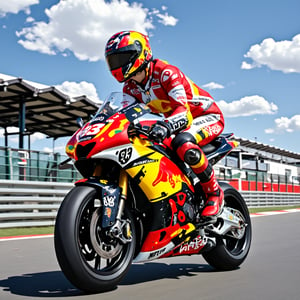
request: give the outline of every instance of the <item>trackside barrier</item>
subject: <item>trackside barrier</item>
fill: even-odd
[[[74,185],[71,183],[46,182],[30,181],[0,180],[0,228],[26,227],[45,226],[50,226],[54,225],[57,211],[63,198]],[[259,192],[241,191],[249,207],[276,206],[285,206],[300,205],[300,194],[296,193]]]
[[[293,193],[273,192],[269,192],[249,191],[241,191],[242,196],[243,196],[247,203],[248,207],[262,207],[283,206],[287,206],[300,205],[300,194],[298,193]]]
[[[0,228],[22,227],[45,226],[49,226],[54,225],[57,211],[63,198],[72,187],[72,183],[45,182],[29,181],[0,180]]]

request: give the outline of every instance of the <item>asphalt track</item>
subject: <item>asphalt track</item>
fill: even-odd
[[[172,299],[188,300],[192,299],[211,300],[272,300],[300,300],[300,212],[252,218],[253,232],[252,246],[248,257],[238,270],[227,272],[217,272],[205,263],[201,256],[196,256],[165,259],[143,264],[134,264],[125,278],[115,290],[105,293],[93,295],[86,295],[71,285],[61,272],[56,261],[53,244],[53,237],[47,237],[36,239],[12,240],[0,240],[0,300],[31,299],[44,299],[51,298],[64,299],[133,300],[137,299],[148,300]]]

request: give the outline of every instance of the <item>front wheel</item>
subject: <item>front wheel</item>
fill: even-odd
[[[223,236],[216,236],[216,246],[208,252],[203,254],[204,259],[212,266],[218,270],[232,270],[238,268],[240,265],[246,258],[250,249],[252,234],[251,220],[247,206],[243,198],[240,193],[228,184],[220,182],[220,184],[224,192],[224,200],[225,202],[224,206],[238,214],[241,220],[241,229],[237,229]]]
[[[91,293],[101,292],[113,289],[121,280],[127,272],[131,264],[134,255],[135,245],[135,234],[134,221],[126,207],[122,218],[124,234],[127,238],[127,242],[123,242],[109,234],[109,229],[101,229],[102,213],[103,215],[101,204],[102,203],[101,194],[97,189],[87,186],[77,186],[70,191],[63,201],[58,213],[56,221],[54,238],[56,255],[60,266],[66,277],[78,288],[86,292]]]

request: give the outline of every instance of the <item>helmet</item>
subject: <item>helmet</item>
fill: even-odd
[[[106,45],[105,51],[105,55],[107,63],[112,74],[119,82],[123,82],[127,80],[143,69],[152,59],[152,51],[149,42],[148,36],[138,32],[134,31],[122,31],[112,36],[108,41]]]

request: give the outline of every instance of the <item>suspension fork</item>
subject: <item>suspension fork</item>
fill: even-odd
[[[119,206],[117,216],[117,220],[120,220],[123,212],[124,210],[125,204],[127,197],[128,180],[128,176],[125,170],[122,169],[120,172],[119,183],[119,187],[121,188],[121,192]]]
[[[121,219],[122,214],[124,210],[125,204],[127,198],[128,180],[128,176],[125,170],[121,169],[119,177],[119,186],[121,190],[119,205],[117,214],[116,218],[119,219]],[[93,173],[93,177],[94,176],[100,177],[102,173],[102,167],[101,165],[97,165]]]
[[[122,215],[124,210],[127,197],[128,181],[128,177],[127,173],[123,170],[121,170],[120,173],[119,182],[119,186],[121,190],[120,200],[115,223],[110,230],[110,234],[114,237],[119,239],[123,244],[125,244],[132,241],[131,231],[130,228],[130,224],[126,221],[122,220]],[[125,226],[125,232],[123,229]]]

